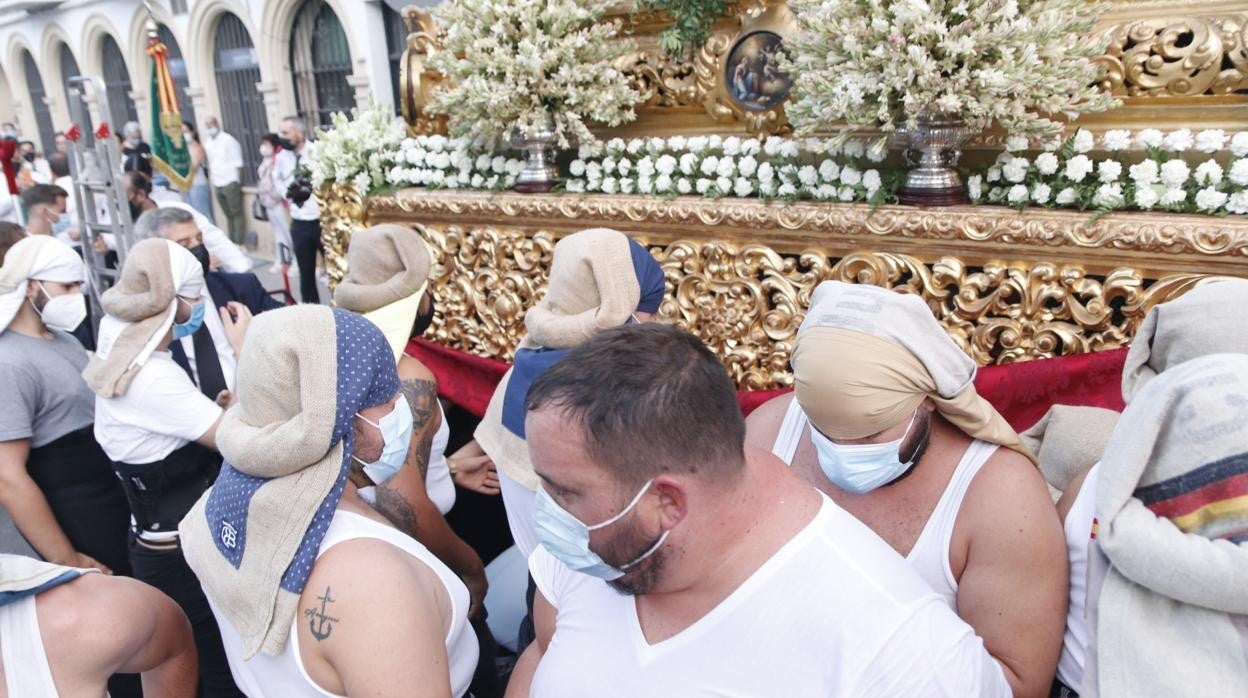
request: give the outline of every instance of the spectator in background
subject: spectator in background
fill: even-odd
[[[64,233],[68,226],[69,218],[63,215],[67,207],[68,192],[60,187],[52,184],[36,184],[24,190],[20,197],[27,216],[27,231],[32,235],[58,235]]]
[[[208,252],[192,212],[182,207],[164,207],[145,212],[134,224],[136,241],[152,237],[163,237],[190,251],[200,263],[206,280],[199,299],[213,310],[205,313],[203,325],[190,335],[174,342],[170,348],[173,359],[191,378],[206,397],[214,398],[224,390],[233,390],[237,357],[217,311],[235,302],[245,305],[253,315],[282,306],[268,294],[253,273],[237,274],[210,270]]]
[[[23,140],[18,145],[18,153],[20,170],[17,175],[19,187],[23,191],[32,186],[39,184],[50,184],[53,178],[48,162],[36,150],[34,143],[29,140]]]
[[[58,239],[72,246],[77,246],[80,235],[78,228],[76,198],[72,179],[70,175],[68,156],[63,152],[58,151],[48,155],[48,162],[53,178],[53,186],[59,187],[68,194],[65,200],[65,207],[60,213],[58,223],[53,226],[54,233]]]
[[[130,173],[124,178],[132,220],[137,220],[144,212],[158,207],[162,208],[171,207],[182,208],[192,213],[198,226],[204,237],[204,242],[213,260],[210,266],[234,273],[242,273],[251,272],[252,262],[238,247],[231,242],[224,232],[192,207],[182,202],[178,194],[166,189],[153,189],[151,181],[140,173]]]
[[[190,190],[183,194],[183,201],[189,204],[210,221],[214,220],[211,188],[209,181],[206,150],[201,143],[198,133],[191,123],[184,121],[183,126],[183,133],[191,158],[193,178]]]
[[[68,139],[64,133],[59,132],[54,135],[54,150],[56,153],[67,154],[68,150]],[[49,160],[52,158],[49,155]]]
[[[308,139],[306,125],[300,117],[287,117],[280,123],[279,136],[281,148],[276,166],[278,190],[288,200],[292,218],[291,233],[296,257],[300,270],[300,296],[303,303],[319,303],[316,259],[318,251],[323,255],[319,204],[314,196],[292,198],[290,189],[297,181],[301,160],[310,154],[311,143]]]
[[[15,162],[17,150],[18,130],[12,122],[6,122],[0,125],[0,167],[3,171],[7,194],[0,197],[0,220],[20,222],[19,216],[20,212],[16,198],[20,190],[16,179],[17,167]]]
[[[207,155],[210,181],[227,222],[227,228],[231,241],[238,245],[242,245],[246,242],[247,232],[247,223],[244,214],[241,174],[244,163],[241,147],[235,138],[221,130],[219,120],[215,117],[209,117],[206,121],[205,136],[206,134],[205,148]]]
[[[277,135],[273,133],[266,133],[261,138],[259,149],[261,160],[258,167],[257,196],[265,210],[274,237],[276,256],[270,272],[279,274],[283,258],[289,260],[289,273],[294,274],[298,272],[298,265],[294,261],[288,207],[280,182],[277,177],[277,162],[282,149]]]
[[[152,155],[150,145],[143,141],[141,128],[138,122],[132,121],[126,123],[123,128],[121,148],[123,171],[128,172],[141,172],[150,179],[153,172],[151,161]]]

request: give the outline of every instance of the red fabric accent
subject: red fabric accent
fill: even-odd
[[[977,391],[995,406],[1015,429],[1022,430],[1032,425],[1054,404],[1093,406],[1122,411],[1121,374],[1127,349],[1120,349],[980,368],[975,382]],[[406,352],[423,363],[437,376],[440,395],[477,416],[483,416],[496,386],[509,367],[505,362],[476,356],[424,340],[412,340]],[[744,414],[748,414],[763,403],[788,391],[789,390],[745,391],[737,394]]]
[[[1158,516],[1173,519],[1190,514],[1212,503],[1221,502],[1225,503],[1245,496],[1245,507],[1236,507],[1234,511],[1223,511],[1209,516],[1210,519],[1238,516],[1248,511],[1248,473],[1242,473],[1209,484],[1193,491],[1183,493],[1171,498],[1146,505],[1148,509]]]
[[[17,140],[5,138],[0,140],[0,166],[2,164],[3,174],[10,194],[17,194],[19,190],[16,179],[16,170],[13,161],[17,148]]]

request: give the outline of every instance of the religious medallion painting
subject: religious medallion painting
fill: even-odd
[[[791,81],[788,75],[779,69],[780,54],[784,50],[781,36],[770,31],[755,31],[742,36],[732,48],[725,66],[726,82],[730,96],[744,109],[753,112],[760,112],[776,107],[786,98],[791,87]]]

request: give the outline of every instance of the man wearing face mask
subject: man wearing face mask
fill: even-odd
[[[64,214],[67,207],[68,192],[59,186],[48,184],[37,184],[24,190],[21,196],[22,204],[27,213],[27,231],[33,235],[55,235],[62,234],[69,228],[70,220]]]
[[[96,396],[95,436],[111,461],[129,501],[133,521],[129,559],[135,577],[160,589],[180,605],[191,623],[200,658],[200,684],[202,695],[239,695],[231,677],[217,626],[197,580],[183,558],[176,526],[195,501],[214,481],[220,464],[215,435],[229,394],[223,392],[216,401],[204,395],[181,367],[176,364],[169,349],[173,342],[196,333],[209,310],[203,298],[204,281],[201,261],[184,247],[165,239],[140,240],[129,250],[118,283],[101,295],[100,302],[106,314],[99,327],[98,348],[82,375]],[[219,312],[219,319],[235,352],[241,348],[251,317],[246,307],[234,302]]]
[[[300,273],[300,298],[303,303],[319,303],[316,260],[318,252],[324,254],[321,236],[320,209],[315,195],[302,200],[291,198],[291,187],[297,182],[299,170],[304,158],[308,157],[313,144],[308,140],[307,127],[302,119],[294,116],[283,119],[279,127],[279,139],[281,150],[278,154],[274,175],[278,192],[287,198],[292,221],[290,228],[295,257]]]
[[[134,226],[136,239],[164,238],[190,251],[200,263],[205,281],[200,300],[212,309],[230,308],[232,303],[244,305],[252,316],[281,306],[264,289],[253,273],[239,274],[209,270],[209,253],[204,244],[203,236],[192,213],[182,208],[168,207],[149,210],[139,217]],[[236,354],[217,312],[205,312],[203,325],[192,334],[173,343],[170,348],[174,361],[186,371],[205,396],[215,399],[221,392],[233,390],[236,361]]]
[[[247,228],[247,218],[244,211],[241,174],[244,163],[241,146],[233,136],[221,130],[219,120],[215,116],[206,118],[204,148],[206,152],[209,180],[227,220],[230,240],[239,246],[246,242]]]
[[[381,329],[398,363],[397,369],[405,402],[411,413],[412,444],[401,469],[394,473],[364,469],[375,480],[386,479],[385,485],[361,490],[361,494],[398,528],[422,543],[465,580],[471,599],[470,616],[479,639],[481,664],[472,692],[477,696],[498,695],[494,648],[481,611],[488,586],[483,563],[477,553],[452,530],[443,516],[454,506],[456,478],[469,487],[475,474],[483,486],[474,489],[488,494],[491,477],[497,495],[497,476],[488,457],[456,458],[453,465],[445,454],[451,432],[437,396],[437,379],[430,370],[417,359],[404,353],[411,339],[424,331],[433,320],[432,292],[428,288],[432,261],[428,246],[417,231],[402,225],[378,225],[353,233],[348,252],[347,275],[335,290],[334,299],[336,306],[359,313]]]
[[[122,177],[129,203],[132,220],[136,221],[144,212],[159,208],[178,208],[190,213],[202,235],[210,256],[210,265],[232,273],[249,273],[253,267],[252,262],[237,246],[233,244],[222,230],[188,204],[182,201],[179,195],[166,189],[158,189],[154,190],[150,179],[140,173],[131,172]]]
[[[1063,532],[1045,482],[1015,431],[974,389],[975,365],[947,334],[920,298],[876,287],[828,281],[818,286],[792,353],[796,393],[772,400],[750,416],[748,443],[755,448],[769,450],[887,541],[977,633],[1000,664],[1016,696],[1048,695],[1061,647],[1068,581]]]
[[[77,567],[93,567],[124,574],[129,572],[126,548],[129,508],[109,462],[93,435],[94,397],[79,375],[87,363],[87,354],[69,334],[87,315],[82,290],[83,262],[71,248],[51,237],[33,236],[20,241],[9,250],[0,271],[0,381],[6,396],[5,408],[0,411],[0,503],[36,552],[47,561]]]
[[[218,617],[232,668],[250,698],[311,698],[319,696],[456,697],[465,695],[477,663],[477,644],[467,620],[468,591],[457,575],[418,542],[397,530],[360,497],[359,488],[383,481],[404,464],[414,429],[412,413],[400,388],[391,347],[378,328],[360,315],[323,306],[301,305],[262,314],[240,357],[238,404],[227,412],[217,435],[225,461],[216,484],[194,507],[180,525],[188,557]]]
[[[665,325],[630,325],[602,331],[576,347],[534,381],[525,400],[527,442],[539,484],[535,520],[540,545],[528,562],[539,591],[533,608],[537,639],[523,654],[511,678],[508,696],[568,697],[575,696],[1009,696],[1008,684],[979,639],[884,542],[768,453],[744,449],[745,428],[733,386],[721,362],[695,336]]]
[[[152,154],[150,145],[142,140],[142,130],[140,124],[135,121],[130,121],[123,126],[122,155],[122,168],[124,172],[139,172],[150,178],[153,172],[151,161]]]

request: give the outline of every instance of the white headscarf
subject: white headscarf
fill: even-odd
[[[51,236],[28,236],[11,247],[5,257],[4,265],[0,269],[0,333],[7,329],[25,301],[28,280],[35,280],[69,284],[82,283],[84,279],[82,259],[67,245]]]
[[[204,280],[202,268],[199,262],[188,250],[169,240],[162,240],[168,247],[171,276],[175,290],[175,296],[171,301],[158,328],[130,363],[128,367],[142,367],[173,325],[179,301],[178,297],[199,298],[203,290]],[[118,337],[134,323],[120,319],[107,313],[101,321],[98,333],[96,354],[103,360],[107,359]]]

